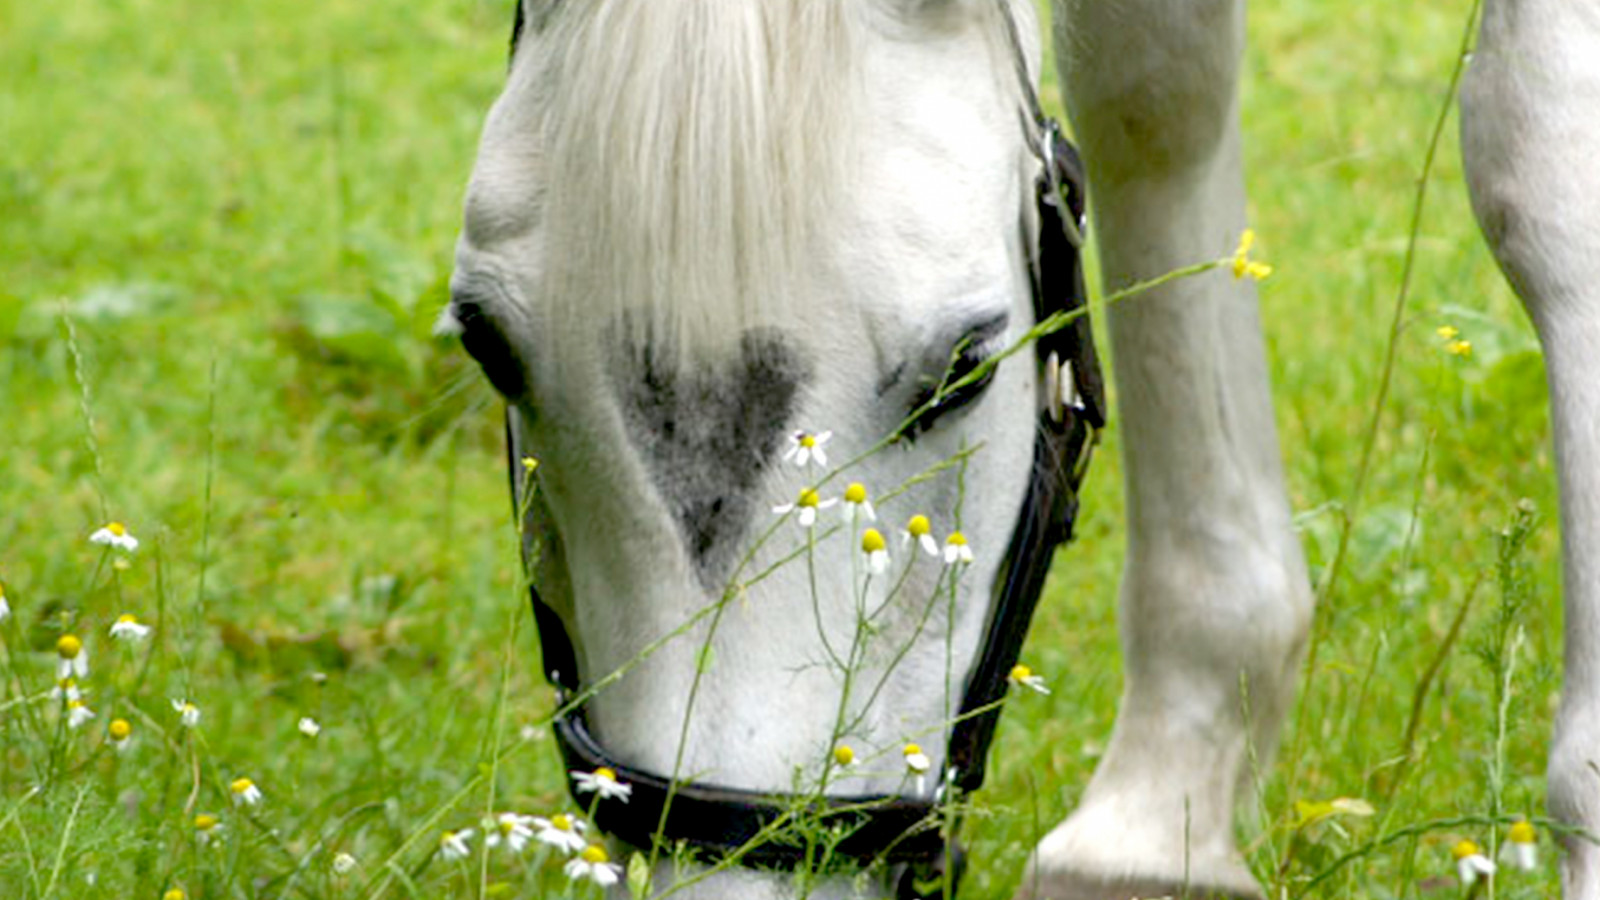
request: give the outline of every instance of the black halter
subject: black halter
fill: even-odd
[[[883,863],[899,867],[897,898],[943,897],[945,880],[958,881],[964,864],[941,814],[942,806],[981,786],[1010,672],[1015,667],[1056,548],[1070,539],[1078,510],[1078,491],[1106,414],[1103,383],[1087,314],[1082,314],[1037,339],[1035,358],[1043,373],[1065,373],[1041,379],[1048,387],[1038,423],[1030,485],[995,582],[982,645],[966,679],[959,717],[949,734],[942,785],[933,800],[895,796],[828,796],[813,803],[807,814],[840,826],[846,834],[829,852],[830,858],[864,866]],[[555,735],[568,773],[608,768],[633,789],[628,803],[600,802],[594,812],[596,827],[636,847],[685,843],[696,854],[712,860],[737,855],[741,865],[788,871],[819,862],[807,847],[765,839],[807,799],[670,779],[631,767],[612,758],[590,734],[581,702],[554,721]],[[1004,12],[1029,107],[1026,127],[1045,169],[1035,189],[1039,234],[1031,271],[1036,322],[1084,309],[1087,301],[1081,256],[1085,203],[1083,167],[1075,149],[1062,137],[1058,124],[1042,114],[1028,78],[1013,20]],[[575,649],[559,616],[529,584],[546,677],[557,688],[557,707],[566,708],[582,693]],[[514,409],[506,409],[512,506],[521,515],[519,454],[515,444]],[[520,3],[512,41],[514,51],[523,22]],[[569,788],[578,800],[576,783],[569,774]],[[1067,378],[1076,390],[1058,389]]]

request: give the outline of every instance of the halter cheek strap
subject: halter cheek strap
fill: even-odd
[[[842,835],[826,856],[861,866],[885,864],[895,868],[896,900],[950,896],[965,867],[944,808],[981,785],[1010,672],[1016,664],[1056,548],[1071,538],[1078,509],[1078,491],[1106,416],[1104,387],[1086,308],[1087,298],[1081,260],[1085,203],[1083,168],[1076,152],[1038,108],[1009,6],[1000,0],[1028,105],[1030,146],[1044,165],[1036,190],[1039,233],[1031,268],[1035,321],[1056,320],[1057,328],[1039,338],[1035,349],[1044,387],[1030,485],[993,588],[982,644],[966,680],[958,719],[949,732],[944,776],[933,799],[881,795],[816,797],[750,791],[691,781],[677,781],[634,768],[610,756],[588,730],[586,708],[580,703],[555,720],[554,729],[574,798],[587,805],[572,774],[608,768],[633,789],[627,803],[601,800],[593,813],[597,827],[631,845],[682,844],[698,857],[713,860],[737,856],[741,865],[785,871],[822,864],[817,847],[786,840],[783,827],[801,813]],[[556,687],[558,708],[581,694],[577,653],[560,617],[529,584],[546,677]],[[522,515],[514,408],[506,408],[511,495],[515,514]]]

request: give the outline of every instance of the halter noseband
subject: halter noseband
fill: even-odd
[[[627,804],[601,801],[593,811],[596,827],[636,847],[683,843],[700,856],[717,860],[737,855],[741,865],[788,871],[818,863],[816,848],[763,840],[802,807],[845,828],[827,856],[865,866],[882,863],[898,867],[897,900],[945,896],[945,881],[952,892],[965,864],[941,808],[982,785],[1009,673],[1016,664],[1056,548],[1070,540],[1078,509],[1078,491],[1106,416],[1104,386],[1086,310],[1036,341],[1036,358],[1046,376],[1029,488],[995,582],[982,644],[966,679],[960,710],[948,737],[944,775],[932,800],[890,795],[805,797],[745,790],[667,778],[628,766],[611,757],[589,732],[579,683],[576,651],[558,614],[529,586],[546,677],[557,690],[557,707],[568,711],[554,720],[554,730],[575,799],[579,794],[571,773],[607,768],[633,789]],[[1026,102],[1024,122],[1030,148],[1044,165],[1035,190],[1040,233],[1030,272],[1036,323],[1085,309],[1087,297],[1081,259],[1085,217],[1084,175],[1081,161],[1055,121],[1044,115],[1029,77],[1016,23],[1006,0],[999,0]],[[522,515],[514,408],[507,407],[506,422],[514,514]],[[524,21],[519,2],[512,41],[513,53]]]

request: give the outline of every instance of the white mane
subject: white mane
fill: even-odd
[[[853,43],[862,5],[856,0],[594,0],[559,7],[543,33],[525,35],[517,64],[536,66],[543,88],[538,122],[545,155],[544,167],[548,306],[561,327],[578,322],[609,322],[626,311],[657,340],[681,351],[717,345],[786,309],[787,287],[850,171],[848,135],[857,104]]]

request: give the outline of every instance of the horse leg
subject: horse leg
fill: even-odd
[[[1253,284],[1222,269],[1172,284],[1114,307],[1109,314],[1127,490],[1128,550],[1119,603],[1126,686],[1108,749],[1075,812],[1040,841],[1018,898],[1117,898],[1187,892],[1187,896],[1258,894],[1259,888],[1241,861],[1233,838],[1233,811],[1251,762],[1268,758],[1292,694],[1313,607],[1303,557],[1292,527],[1276,435]],[[1243,0],[1056,0],[1057,50],[1073,122],[1086,158],[1104,279],[1108,290],[1232,252],[1246,223],[1235,79],[1243,43]]]
[[[1549,759],[1548,806],[1555,819],[1600,834],[1600,552],[1600,333],[1600,172],[1594,164],[1600,144],[1600,12],[1590,5],[1547,0],[1491,0],[1485,7],[1479,44],[1462,89],[1461,137],[1469,189],[1482,232],[1534,324],[1545,351],[1561,502],[1564,572],[1565,677]],[[1600,896],[1600,850],[1590,839],[1566,838],[1563,889],[1569,898]]]

